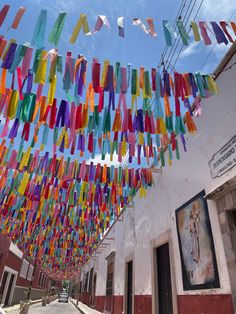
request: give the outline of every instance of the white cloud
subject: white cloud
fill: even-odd
[[[49,7],[50,7],[55,10],[57,11],[55,12],[64,11],[69,13],[72,12],[76,12],[78,9],[78,2],[74,0],[55,0],[48,2],[50,3]]]
[[[236,6],[235,1],[229,0],[223,0],[219,1],[213,0],[204,0],[202,6],[201,10],[198,17],[206,20],[209,21],[209,19],[214,21],[215,20],[225,20],[229,18],[236,10]]]
[[[183,50],[180,56],[180,60],[182,58],[188,57],[188,56],[197,52],[201,49],[200,48],[199,42],[197,42],[193,41],[185,50]]]
[[[202,73],[212,73],[215,69],[227,51],[229,49],[230,45],[227,45],[227,46],[223,44],[219,45],[220,44],[216,44],[213,46],[208,46],[206,49],[206,55],[205,59],[204,59],[200,69]]]

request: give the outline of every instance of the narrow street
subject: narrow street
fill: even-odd
[[[89,0],[0,0],[0,314],[236,314],[236,0]]]
[[[30,310],[29,310],[28,314],[78,314],[82,313],[78,310],[76,308],[71,302],[67,303],[58,302],[58,299],[50,304],[45,305],[47,306],[42,306],[41,303],[40,303],[30,306]],[[8,312],[11,314],[19,314],[19,310],[15,310],[17,311]]]

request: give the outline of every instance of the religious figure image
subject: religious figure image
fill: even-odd
[[[200,221],[200,210],[198,207],[198,202],[196,201],[192,203],[192,208],[190,212],[190,216],[189,231],[191,236],[192,244],[192,248],[191,252],[193,260],[197,263],[200,261],[200,248],[199,241]]]
[[[211,288],[219,286],[219,281],[214,248],[214,244],[212,238],[212,234],[206,201],[202,192],[196,197],[177,209],[176,214],[176,219],[182,266],[183,284],[185,290]]]

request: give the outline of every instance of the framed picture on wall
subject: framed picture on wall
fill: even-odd
[[[192,290],[205,289],[218,288],[220,287],[218,270],[217,265],[215,251],[207,203],[204,197],[206,191],[202,191],[197,195],[176,210],[176,220],[181,260],[182,270],[183,286],[184,290]]]

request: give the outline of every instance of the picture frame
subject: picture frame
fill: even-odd
[[[176,222],[182,270],[183,290],[215,289],[220,287],[219,277],[214,244],[207,202],[205,198],[205,191],[203,190],[181,206],[176,209]]]

